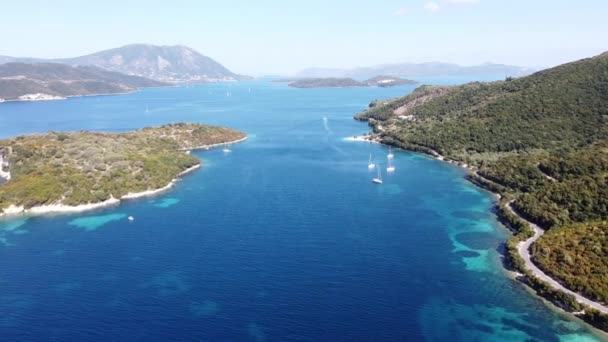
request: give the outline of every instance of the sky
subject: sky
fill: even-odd
[[[389,63],[438,61],[469,65],[491,62],[533,67],[547,67],[598,54],[608,49],[608,0],[383,0],[369,1],[347,0],[258,0],[254,1],[208,0],[120,0],[90,1],[62,0],[46,1],[24,0],[0,0],[0,55],[53,58],[73,57],[133,43],[189,46],[223,64],[234,72],[253,75],[274,74],[288,75],[307,67],[333,67],[346,68]]]

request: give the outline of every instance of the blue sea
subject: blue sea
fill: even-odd
[[[126,95],[73,98],[62,101],[27,103],[4,103],[0,105],[0,136],[60,130],[127,131],[171,122],[188,121],[228,126],[248,132],[249,140],[231,147],[233,152],[225,155],[220,149],[192,153],[203,161],[203,168],[186,176],[171,190],[159,196],[129,201],[115,207],[73,215],[21,218],[0,221],[0,341],[595,341],[601,337],[573,318],[560,314],[508,277],[501,265],[500,248],[509,235],[492,214],[493,196],[465,182],[463,170],[418,154],[395,150],[396,173],[385,176],[382,186],[370,182],[376,173],[367,169],[369,154],[385,169],[387,150],[383,146],[343,140],[347,137],[369,131],[367,125],[351,119],[372,100],[395,97],[412,91],[414,87],[331,89],[291,89],[284,84],[260,81],[150,89]],[[435,82],[459,83],[454,79]]]

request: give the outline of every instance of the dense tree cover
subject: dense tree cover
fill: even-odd
[[[476,171],[467,176],[471,181],[504,197],[498,207],[499,218],[513,229],[516,235],[507,242],[507,265],[525,275],[529,282],[540,294],[561,306],[576,310],[578,305],[573,298],[554,290],[527,272],[517,250],[518,242],[531,236],[532,232],[528,224],[510,213],[505,206],[507,200],[514,200],[513,207],[526,218],[550,230],[535,246],[536,259],[548,273],[555,275],[568,286],[589,296],[606,301],[608,294],[608,265],[606,225],[596,223],[608,219],[608,53],[595,57],[564,65],[521,78],[489,83],[477,82],[455,87],[420,87],[410,95],[385,102],[379,101],[365,111],[357,115],[356,119],[368,121],[375,133],[384,143],[430,154],[437,152],[450,159],[474,166]],[[585,314],[584,319],[598,326],[608,326],[608,317],[597,314]],[[583,234],[591,227],[594,237],[590,238]]]
[[[554,277],[565,283],[568,287],[589,297],[608,304],[608,221],[598,221],[565,226],[552,229],[542,236],[532,247],[533,259],[541,268]]]
[[[540,157],[536,155],[515,155],[502,158],[494,162],[490,163],[482,162],[480,167],[479,174],[484,177],[515,191],[530,192],[544,187],[550,182],[547,178],[536,165],[536,161]]]
[[[593,326],[604,331],[608,331],[608,315],[603,314],[597,310],[590,308],[586,308],[583,314],[578,316],[582,319]]]
[[[395,128],[387,132],[400,142],[426,146],[455,159],[460,154],[472,155],[482,153],[520,152],[537,149],[554,150],[561,148],[577,148],[608,137],[608,56],[599,56],[536,73],[530,76],[507,81],[484,83],[477,82],[455,87],[423,87],[409,95],[392,101],[359,114],[356,118],[382,120],[382,126]],[[412,115],[416,120],[401,120],[398,115]],[[404,111],[397,110],[405,107]]]
[[[604,140],[586,147],[565,153],[554,152],[546,159],[540,162],[539,169],[544,171],[548,176],[553,177],[556,181],[545,181],[542,186],[537,187],[522,195],[515,203],[518,210],[540,224],[548,228],[572,222],[580,222],[601,219],[608,217],[608,143]]]
[[[4,209],[12,205],[28,208],[39,205],[59,203],[67,205],[74,205],[104,201],[112,197],[118,198],[130,192],[139,192],[165,186],[182,171],[200,163],[198,159],[184,153],[180,149],[189,149],[206,145],[237,140],[244,137],[243,133],[225,128],[193,124],[174,124],[153,128],[147,128],[129,133],[100,133],[86,132],[64,133],[51,132],[43,135],[28,135],[0,141],[0,151],[8,160],[12,180],[0,186],[0,209]]]

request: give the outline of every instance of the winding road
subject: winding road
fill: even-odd
[[[547,283],[553,288],[569,294],[575,297],[578,302],[593,308],[605,314],[608,314],[608,307],[597,302],[591,300],[575,292],[568,289],[558,282],[546,274],[535,265],[532,261],[530,250],[531,245],[539,239],[545,232],[545,231],[535,224],[525,219],[513,209],[512,204],[513,201],[509,201],[507,205],[509,211],[529,224],[534,231],[534,235],[530,238],[518,244],[518,252],[524,260],[526,268],[532,272],[537,277]]]
[[[518,246],[518,252],[524,260],[526,268],[534,275],[548,284],[554,289],[562,291],[575,297],[578,302],[587,306],[595,309],[605,314],[608,314],[608,306],[602,304],[589,299],[565,287],[557,281],[546,274],[533,263],[531,254],[530,253],[530,246],[534,243],[546,232],[537,225],[529,221],[523,217],[513,209],[512,204],[515,200],[511,200],[507,205],[508,210],[516,216],[520,218],[530,225],[534,232],[534,235],[530,238],[519,243]],[[454,163],[436,151],[431,150],[435,158],[439,160]],[[477,171],[472,171],[473,174],[491,183],[497,184],[495,182],[484,177]],[[556,179],[546,174],[539,169],[545,176],[549,180],[556,182]]]

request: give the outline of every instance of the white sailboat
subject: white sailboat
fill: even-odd
[[[388,159],[388,163],[387,170],[386,168],[387,173],[391,173],[395,171],[395,166],[392,165],[392,159],[390,158]]]
[[[382,177],[381,171],[379,166],[377,169],[377,177],[372,179],[372,182],[378,184],[383,184]]]
[[[373,169],[375,167],[375,163],[373,163],[372,158],[372,157],[371,153],[370,153],[368,165],[368,169]]]
[[[389,147],[389,152],[387,156],[388,159],[392,159],[394,158],[394,154],[392,153],[392,149],[393,148]]]
[[[233,151],[229,150],[231,149],[225,148],[223,150],[224,153],[230,153]]]

